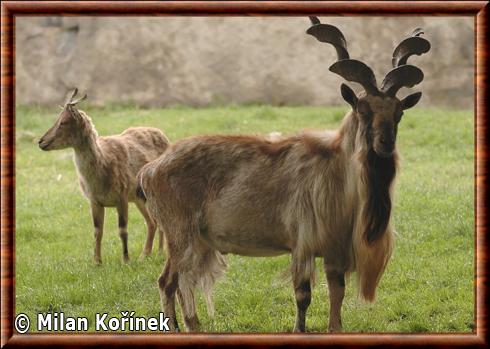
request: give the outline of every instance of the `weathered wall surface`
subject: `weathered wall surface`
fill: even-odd
[[[310,26],[308,18],[294,17],[245,18],[241,17],[144,17],[126,18],[104,17],[17,17],[16,23],[16,97],[19,104],[60,105],[70,89],[76,86],[89,94],[89,102],[96,105],[113,102],[120,103],[133,103],[144,106],[163,106],[179,104],[198,106],[233,103],[268,103],[278,105],[322,105],[343,103],[338,90],[342,79],[327,70],[336,58],[335,51],[330,45],[321,43],[304,32]],[[472,17],[335,17],[329,18],[321,17],[322,21],[337,25],[345,34],[351,56],[365,62],[374,69],[379,83],[390,69],[391,55],[396,44],[415,27],[423,27],[432,45],[430,53],[420,57],[413,57],[408,61],[423,69],[426,80],[416,88],[424,92],[422,105],[455,108],[473,107],[474,38]],[[350,85],[358,90],[356,84]]]

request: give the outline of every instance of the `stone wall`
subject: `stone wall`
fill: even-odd
[[[277,105],[326,105],[343,103],[338,90],[342,79],[327,70],[336,59],[335,51],[330,45],[321,43],[304,32],[310,25],[308,18],[297,17],[20,17],[16,17],[16,101],[21,104],[60,105],[70,89],[76,86],[89,94],[88,102],[98,106],[107,103],[130,103],[145,106],[164,106],[181,104],[195,106],[235,103],[265,103]],[[337,25],[345,34],[352,57],[362,60],[374,69],[379,83],[389,69],[394,46],[415,27],[423,27],[432,45],[430,54],[409,59],[425,72],[425,81],[416,88],[424,92],[422,105],[452,108],[469,108],[473,107],[474,49],[473,18],[467,17],[321,17],[322,21]],[[356,84],[350,85],[358,90]]]

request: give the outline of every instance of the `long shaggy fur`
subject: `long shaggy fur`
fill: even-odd
[[[267,256],[292,253],[291,271],[298,300],[310,293],[309,286],[315,275],[315,257],[323,257],[327,269],[342,273],[357,272],[361,296],[370,301],[374,300],[376,287],[391,254],[393,239],[389,224],[391,209],[391,189],[396,171],[396,156],[380,159],[358,134],[364,129],[355,112],[349,112],[338,132],[305,133],[290,137],[263,138],[252,136],[205,136],[193,137],[176,142],[158,159],[144,166],[138,176],[138,193],[147,200],[147,207],[164,230],[168,241],[168,263],[178,275],[178,285],[184,316],[192,328],[195,321],[194,290],[199,284],[209,293],[217,277],[221,275],[225,266],[221,255],[229,253],[253,256]],[[168,276],[162,279],[161,290],[172,278]],[[174,313],[170,308],[163,310]]]
[[[359,292],[362,298],[373,303],[375,297],[375,291],[393,250],[394,236],[390,223],[392,202],[392,193],[397,167],[397,156],[396,152],[389,158],[380,158],[372,149],[358,154],[358,160],[360,164],[360,170],[359,187],[361,203],[353,240],[356,270]]]

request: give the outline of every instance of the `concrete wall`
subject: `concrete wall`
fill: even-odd
[[[302,17],[16,17],[16,97],[19,104],[60,105],[70,89],[76,86],[89,94],[89,103],[100,105],[107,103],[133,103],[144,106],[163,106],[179,104],[198,106],[233,103],[267,103],[277,105],[323,105],[343,103],[338,90],[342,79],[327,70],[336,59],[335,50],[330,45],[321,43],[304,32],[310,26],[309,19]],[[430,54],[409,59],[425,72],[425,81],[415,89],[425,92],[421,105],[454,108],[469,108],[473,106],[474,45],[473,18],[467,17],[321,17],[322,21],[337,25],[346,36],[351,57],[362,60],[374,69],[379,83],[390,69],[391,55],[396,44],[415,27],[423,27],[432,45]],[[359,91],[356,84],[350,85]]]

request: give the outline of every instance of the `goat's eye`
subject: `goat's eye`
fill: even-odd
[[[370,122],[372,121],[373,115],[371,111],[367,110],[360,112],[359,113],[360,118],[364,120],[364,121],[369,123]]]
[[[370,107],[369,104],[364,101],[359,101],[358,105],[357,106],[357,111],[360,117],[365,120],[368,121],[370,120],[372,116],[372,112]]]

